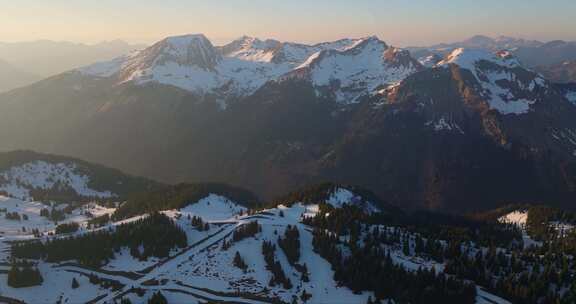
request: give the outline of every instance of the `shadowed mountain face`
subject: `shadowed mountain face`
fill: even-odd
[[[542,66],[536,67],[536,70],[544,75],[544,76],[552,81],[560,83],[576,83],[576,59],[571,61],[566,61],[559,64],[552,65],[546,66]]]
[[[221,48],[213,46],[200,35],[168,39],[142,52],[54,77],[28,87],[0,95],[0,150],[27,148],[75,156],[169,182],[217,181],[239,185],[270,198],[313,182],[330,181],[365,186],[392,203],[409,208],[423,208],[463,211],[488,208],[513,201],[567,204],[576,198],[576,120],[576,108],[569,102],[572,90],[553,86],[540,76],[524,68],[508,53],[458,49],[430,68],[425,68],[403,51],[388,46],[374,37],[308,46],[267,41],[243,40]]]
[[[552,41],[537,47],[521,47],[514,51],[514,54],[525,64],[530,67],[533,67],[549,65],[557,65],[569,61],[576,60],[576,42]]]

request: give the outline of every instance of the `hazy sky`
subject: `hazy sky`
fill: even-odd
[[[245,34],[258,37],[307,42],[314,42],[337,39],[348,36],[353,37],[376,35],[386,41],[399,46],[418,45],[457,40],[476,34],[497,35],[506,35],[544,40],[563,39],[576,41],[576,0],[342,0],[227,0],[0,0],[0,41],[19,41],[43,39],[72,41],[92,43],[104,40],[121,39],[133,42],[152,42],[166,36],[188,33],[203,33],[218,44]]]

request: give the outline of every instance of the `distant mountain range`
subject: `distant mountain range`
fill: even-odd
[[[535,202],[566,205],[576,199],[576,93],[572,87],[559,87],[528,68],[510,51],[493,51],[483,48],[459,48],[435,54],[427,60],[417,60],[408,51],[390,46],[376,37],[341,40],[311,45],[243,37],[223,46],[214,46],[204,35],[186,35],[166,38],[145,49],[58,75],[29,86],[0,95],[0,150],[29,149],[78,157],[167,182],[192,181],[214,181],[235,184],[261,194],[267,199],[311,183],[330,181],[360,185],[372,190],[391,203],[409,208],[423,208],[462,211],[491,208],[508,202]],[[533,42],[521,42],[533,49]]]
[[[15,88],[21,87],[32,83],[41,79],[41,77],[27,73],[18,69],[4,61],[0,60],[0,92],[6,91]]]
[[[443,56],[454,49],[459,48],[476,48],[497,51],[505,50],[509,51],[516,57],[526,66],[531,68],[540,66],[557,65],[567,61],[576,60],[576,42],[570,42],[558,40],[547,42],[535,41],[503,36],[493,38],[481,35],[477,35],[462,41],[451,43],[445,43],[424,47],[414,47],[408,48],[415,57],[424,60],[434,54]]]
[[[576,83],[576,59],[571,61],[565,61],[561,63],[557,64],[539,66],[534,69],[541,73],[545,76],[545,77],[553,81],[561,83]]]
[[[428,48],[437,49],[449,49],[465,47],[466,48],[480,48],[489,49],[493,51],[497,51],[505,49],[513,49],[523,47],[533,48],[542,46],[544,43],[539,41],[503,36],[499,36],[495,38],[481,35],[477,35],[462,41],[451,43],[444,43],[431,46]]]
[[[67,42],[60,42],[43,40],[41,41],[20,42],[10,43],[0,42],[0,91],[4,91],[32,83],[43,78],[57,74],[99,61],[111,59],[134,50],[145,48],[145,45],[131,44],[118,40],[89,45]],[[6,65],[10,65],[9,69]]]

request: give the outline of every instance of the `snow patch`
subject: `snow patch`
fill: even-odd
[[[460,133],[460,134],[464,134],[464,132],[457,123],[443,117],[439,118],[441,119],[436,120],[432,120],[425,123],[426,126],[429,126],[433,128],[435,132],[448,131],[456,131]]]

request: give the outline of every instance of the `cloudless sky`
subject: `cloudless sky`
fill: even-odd
[[[122,39],[132,42],[151,43],[166,36],[190,33],[203,33],[216,43],[222,43],[243,35],[303,42],[317,42],[342,38],[375,35],[388,42],[399,46],[420,45],[458,40],[477,34],[483,34],[491,36],[503,35],[542,40],[576,40],[576,0],[346,0],[147,0],[0,0],[0,41],[22,41],[44,39],[92,43],[104,40]]]

